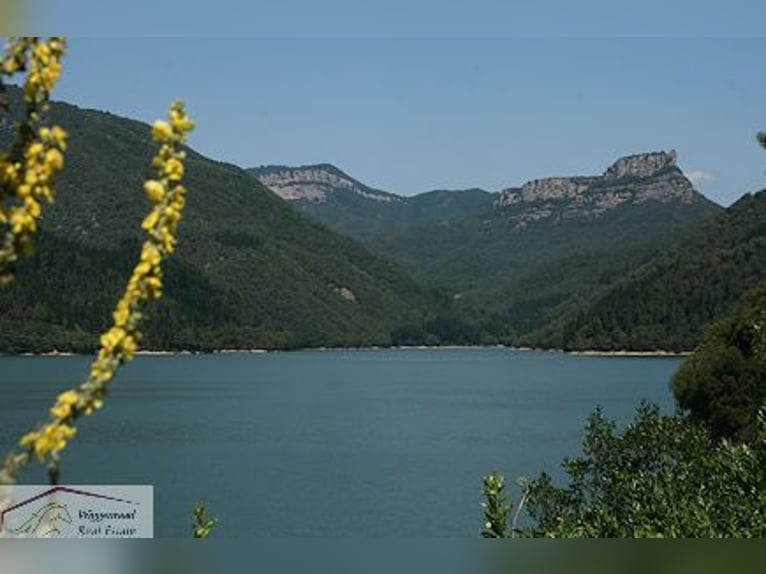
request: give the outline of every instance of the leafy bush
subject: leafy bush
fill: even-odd
[[[495,474],[485,478],[485,537],[766,537],[766,417],[761,415],[753,447],[715,439],[701,426],[681,416],[661,416],[656,406],[642,404],[633,423],[621,432],[615,432],[615,423],[606,419],[598,409],[587,422],[582,457],[564,461],[563,466],[570,478],[567,487],[556,487],[548,475],[543,474],[531,481],[520,481],[523,493],[516,515],[523,505],[533,523],[528,526],[508,525],[509,508],[504,501],[502,476]]]
[[[698,350],[683,363],[673,378],[672,385],[676,401],[681,408],[687,411],[692,419],[705,425],[715,437],[726,437],[741,441],[751,441],[754,436],[758,410],[766,398],[766,362],[759,351],[760,326],[763,322],[762,309],[766,308],[766,288],[760,288],[750,295],[746,303],[732,315],[714,325]]]

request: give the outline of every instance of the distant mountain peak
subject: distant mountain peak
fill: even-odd
[[[296,167],[282,166],[264,166],[247,170],[264,185],[277,195],[288,201],[308,201],[316,203],[324,202],[332,195],[338,193],[351,193],[375,201],[383,203],[397,202],[403,200],[399,196],[369,188],[331,164],[317,164]]]
[[[622,157],[615,162],[600,176],[557,177],[532,180],[520,187],[503,190],[494,204],[494,208],[506,211],[515,227],[523,228],[534,221],[598,217],[620,206],[653,201],[664,203],[679,202],[685,204],[691,204],[697,196],[690,181],[676,165],[676,152],[671,150],[638,154]]]
[[[666,168],[676,166],[677,155],[675,150],[665,151],[636,154],[620,158],[602,174],[605,179],[619,179],[627,177],[651,177]]]

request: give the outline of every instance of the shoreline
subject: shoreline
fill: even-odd
[[[381,351],[418,350],[439,351],[462,350],[505,349],[513,352],[532,353],[551,353],[584,357],[645,358],[671,358],[686,357],[692,354],[692,350],[677,352],[658,349],[647,351],[628,350],[608,351],[593,349],[589,350],[569,351],[561,349],[548,349],[499,345],[450,345],[436,346],[417,345],[413,346],[402,346],[336,347],[311,347],[296,349],[275,349],[271,350],[259,348],[247,349],[220,349],[208,351],[199,351],[181,350],[177,351],[163,350],[138,350],[134,356],[166,356],[236,354],[261,354],[315,351],[321,352],[350,351]],[[63,357],[90,356],[94,353],[86,353],[64,352],[53,349],[49,351],[39,352],[7,353],[0,353],[0,357]]]
[[[583,350],[585,351],[564,351],[565,354],[576,356],[607,357],[618,357],[633,358],[648,357],[661,358],[665,357],[669,358],[686,357],[691,355],[694,351],[685,351],[677,352],[660,350],[644,351],[629,351],[631,350],[616,351]]]

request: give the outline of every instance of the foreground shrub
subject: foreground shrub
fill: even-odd
[[[562,487],[554,485],[550,476],[543,474],[531,481],[519,480],[522,496],[509,526],[510,507],[505,501],[503,478],[497,472],[485,478],[485,537],[766,537],[766,418],[761,411],[752,445],[736,444],[726,439],[716,439],[703,427],[682,416],[662,416],[655,405],[642,404],[633,423],[621,432],[597,410],[587,421],[582,457],[564,460],[562,465],[568,476],[568,484]],[[519,525],[520,516],[528,523]]]

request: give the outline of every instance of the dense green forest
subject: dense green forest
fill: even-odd
[[[370,249],[404,267],[416,280],[444,294],[453,308],[449,328],[461,342],[517,344],[519,336],[541,326],[580,295],[614,281],[619,276],[655,256],[695,224],[723,210],[697,192],[677,165],[674,151],[645,153],[618,159],[602,176],[541,179],[493,195],[480,190],[439,191],[404,197],[370,188],[329,164],[296,167],[272,166],[247,170],[297,209],[335,230],[365,243]],[[409,324],[396,331],[398,340],[425,343],[423,324]]]
[[[662,349],[677,351],[692,349],[700,342],[708,325],[732,311],[744,294],[766,279],[766,192],[745,195],[722,214],[695,228],[664,252],[609,285],[592,291],[576,304],[566,309],[547,326],[523,339],[523,343],[532,346],[561,348],[569,350],[590,349],[614,350],[625,349],[649,350]]]
[[[417,284],[389,262],[296,212],[238,167],[209,160],[190,150],[185,180],[189,190],[187,210],[180,228],[179,248],[166,269],[166,297],[148,320],[146,344],[149,348],[192,349],[389,345],[392,331],[405,324],[424,324],[423,318],[435,318],[445,311],[437,297]],[[52,105],[51,120],[62,125],[71,134],[65,167],[57,182],[57,202],[45,212],[37,256],[20,264],[18,281],[0,292],[0,351],[84,350],[92,348],[138,255],[140,223],[148,207],[141,184],[151,172],[152,145],[149,125],[108,114],[59,103]],[[3,140],[10,132],[6,121]]]
[[[519,206],[489,206],[491,195],[481,191],[422,193],[405,220],[414,226],[368,242],[369,250],[313,221],[265,188],[247,171],[190,152],[187,179],[190,191],[188,210],[180,230],[179,251],[167,268],[166,297],[149,319],[145,344],[154,349],[287,348],[334,346],[472,344],[518,344],[573,349],[688,349],[700,340],[704,326],[730,309],[734,299],[761,279],[760,247],[764,240],[758,218],[766,208],[761,194],[741,200],[728,211],[675,244],[691,227],[722,210],[695,192],[690,202],[630,202],[597,217],[559,218],[520,227],[515,223]],[[0,352],[91,349],[136,257],[141,220],[147,206],[140,186],[150,172],[151,145],[148,125],[108,114],[59,103],[52,106],[52,118],[72,134],[65,168],[59,179],[57,203],[44,214],[37,258],[24,262],[16,284],[0,293]],[[437,225],[413,225],[436,216],[448,219]],[[630,190],[646,182],[626,179],[620,183]],[[7,141],[10,130],[6,120],[0,138]],[[358,213],[351,220],[356,226],[368,216]]]
[[[517,343],[520,335],[544,324],[552,312],[585,290],[614,280],[621,274],[650,259],[697,222],[721,210],[715,205],[699,196],[693,204],[648,202],[623,206],[596,219],[573,219],[550,223],[545,222],[519,229],[513,227],[505,210],[498,210],[451,225],[413,229],[371,244],[371,248],[382,255],[387,253],[419,280],[450,295],[459,314],[479,331],[479,340],[485,343]]]
[[[734,310],[711,326],[702,342],[693,354],[685,360],[672,379],[672,389],[678,406],[689,414],[690,418],[705,425],[714,437],[723,437],[742,442],[753,442],[757,434],[759,409],[766,405],[766,299],[766,285],[762,285],[747,294]]]
[[[397,263],[423,284],[444,294],[453,309],[448,328],[461,342],[517,344],[519,336],[545,324],[558,310],[570,304],[580,294],[608,283],[659,253],[689,228],[723,209],[696,192],[676,163],[674,152],[658,152],[622,158],[601,176],[564,178],[531,182],[526,186],[492,194],[480,190],[439,191],[404,197],[370,188],[329,164],[296,167],[270,166],[248,170],[298,210],[307,213],[329,227],[362,242],[378,254]],[[422,343],[428,340],[422,324],[409,324],[396,331],[397,340]],[[561,196],[562,187],[570,190]]]

